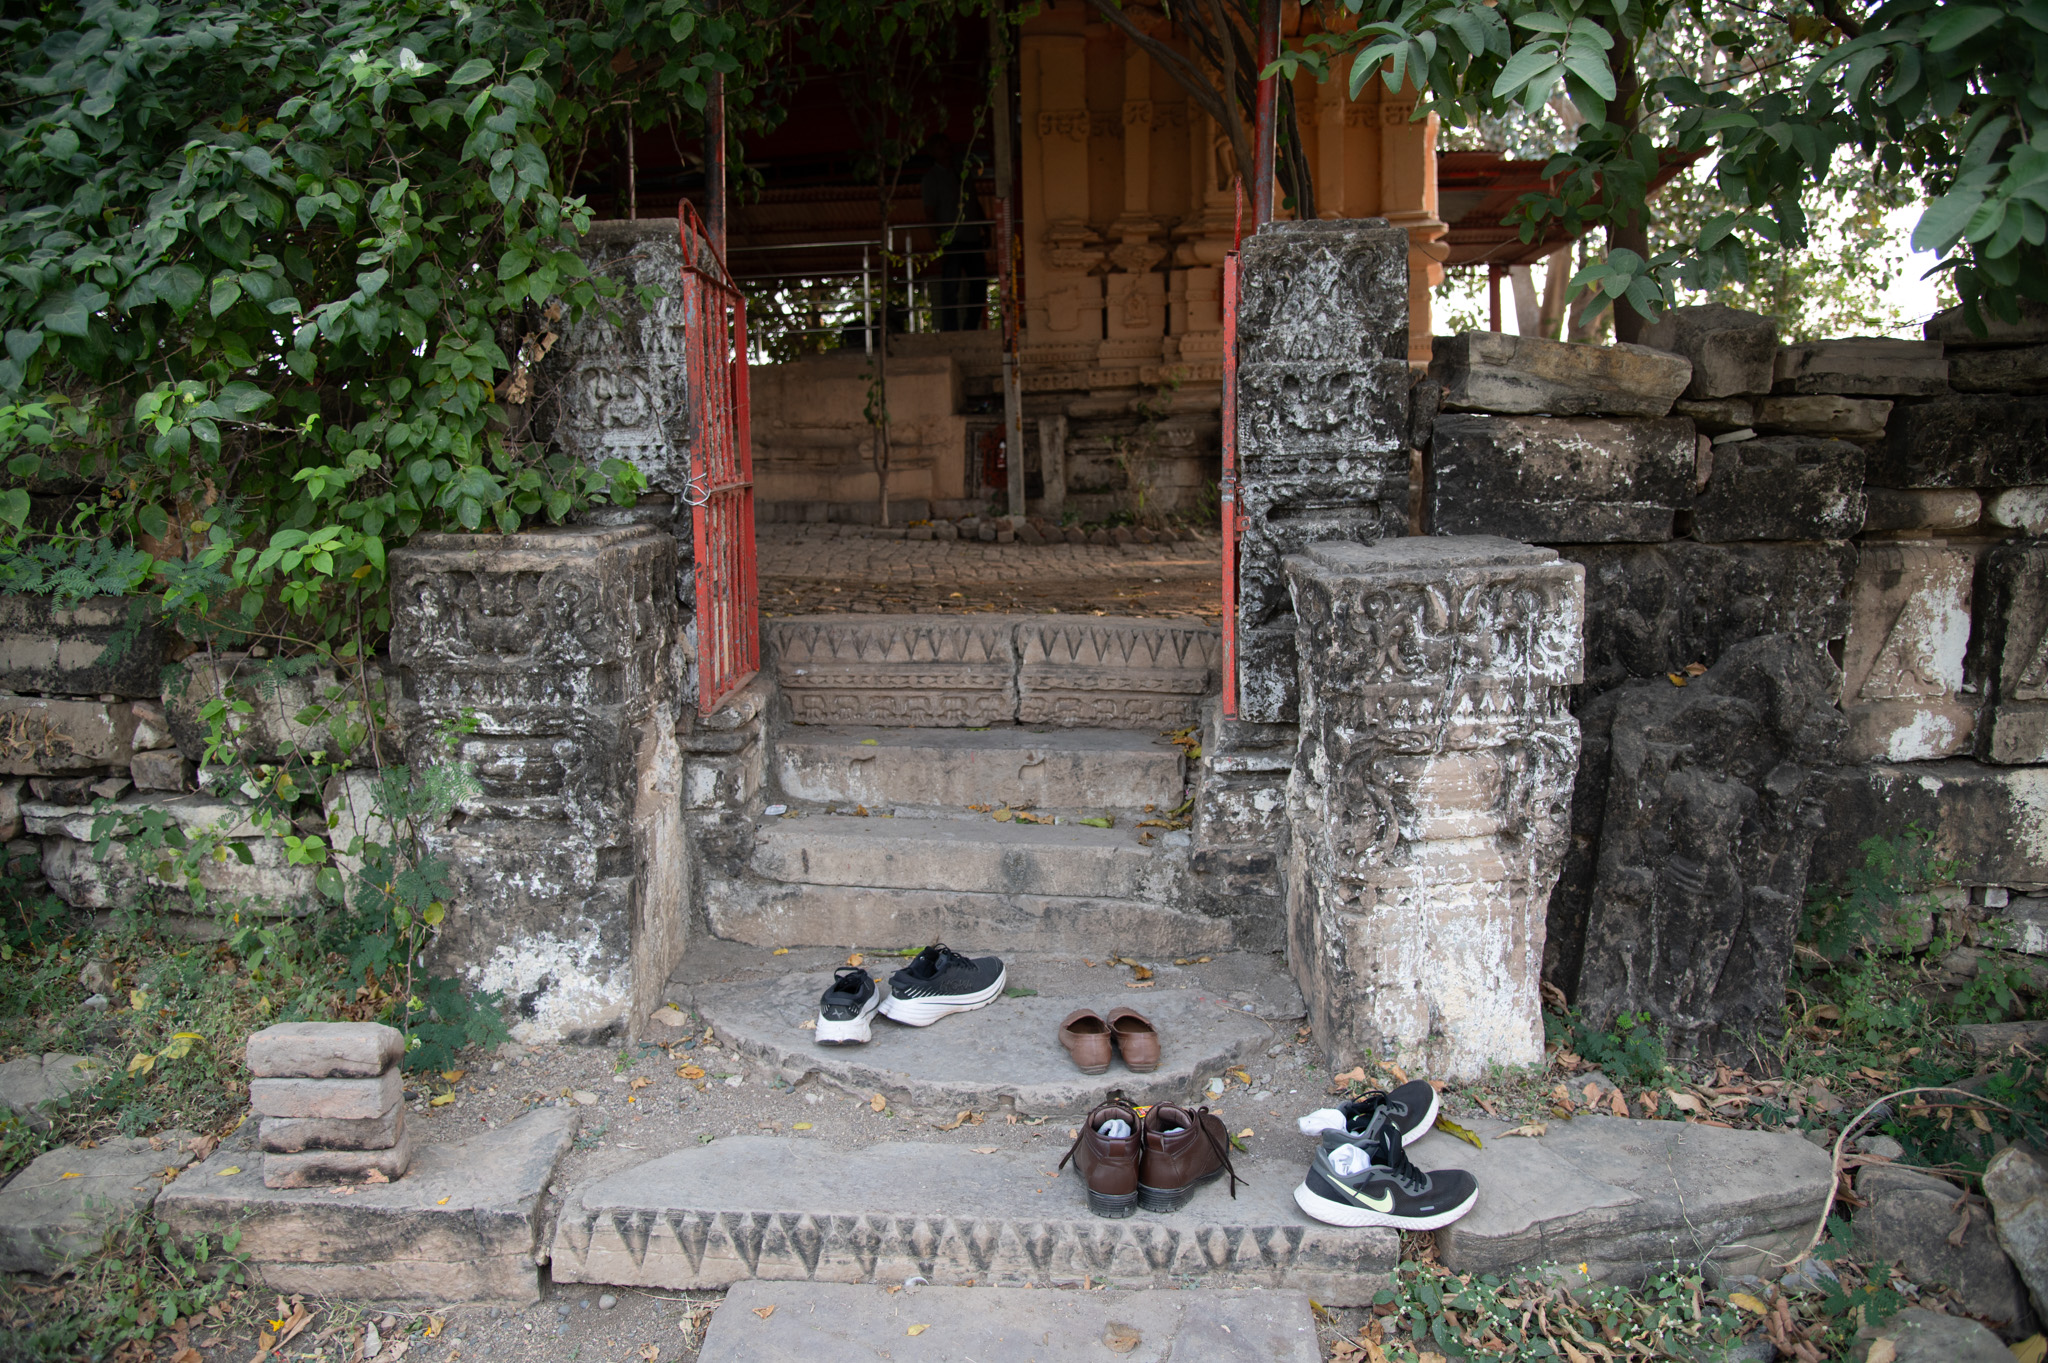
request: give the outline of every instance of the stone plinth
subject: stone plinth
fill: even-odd
[[[1548,897],[1564,850],[1567,806],[1578,748],[1578,725],[1566,708],[1567,688],[1580,679],[1584,570],[1549,550],[1488,537],[1404,539],[1375,546],[1323,545],[1290,560],[1301,662],[1300,747],[1290,782],[1289,954],[1319,1042],[1341,1068],[1375,1055],[1438,1078],[1475,1078],[1493,1063],[1530,1064],[1543,1054],[1538,984]]]
[[[1975,643],[1986,704],[1979,735],[1979,755],[1989,761],[2006,764],[2048,763],[2048,543],[2001,545],[1985,554]]]
[[[1844,760],[1914,761],[1946,757],[1970,751],[1976,699],[1960,696],[1971,629],[1970,608],[1974,559],[1970,552],[1922,542],[1869,544],[1863,548],[1850,599],[1850,619],[1844,652],[1842,704],[1849,719],[1849,736],[1840,753]]]
[[[1294,660],[1286,642],[1293,634],[1283,561],[1312,543],[1331,541],[1369,542],[1405,533],[1408,516],[1407,234],[1379,219],[1270,224],[1245,240],[1241,254],[1237,451],[1241,521],[1239,631],[1238,673],[1240,717],[1265,723],[1290,720],[1294,710]]]
[[[1807,881],[1808,862],[1827,789],[1824,777],[1845,725],[1831,704],[1832,668],[1788,636],[1769,636],[1731,647],[1708,672],[1678,687],[1659,677],[1606,693],[1582,710],[1587,752],[1575,805],[1598,804],[1599,819],[1574,818],[1574,833],[1590,833],[1592,848],[1574,847],[1573,860],[1589,862],[1562,887],[1552,927],[1560,936],[1560,983],[1586,1017],[1608,1027],[1619,1013],[1650,1012],[1682,1052],[1710,1054],[1781,1025],[1784,984]]]
[[[804,617],[766,622],[764,632],[776,678],[794,720],[801,724],[880,724],[922,727],[976,727],[1013,721],[1016,713],[1016,662],[1014,628],[1009,620],[949,619],[925,616]]]
[[[468,711],[480,722],[458,742],[455,757],[471,766],[478,787],[460,804],[461,820],[433,834],[433,845],[451,864],[456,889],[435,947],[438,965],[473,986],[502,991],[522,1005],[515,1033],[528,1040],[600,1036],[623,1028],[636,1036],[681,952],[688,870],[682,827],[682,762],[675,735],[680,686],[674,538],[650,527],[580,528],[506,536],[425,535],[392,556],[392,659],[403,685],[400,709],[408,761],[419,768],[447,761],[442,733]]]
[[[1915,823],[1930,832],[1934,854],[1957,862],[1958,883],[2028,890],[2048,889],[2048,767],[1991,765],[1962,759],[1920,763],[1870,763],[1840,768],[1826,801],[1825,830],[1814,844],[1810,879],[1840,885],[1865,863],[1861,843],[1874,836],[1894,838]]]
[[[1018,628],[1018,721],[1026,725],[1171,731],[1195,723],[1201,699],[1211,691],[1221,660],[1220,635],[1212,629],[1146,621],[1065,621],[1021,624]]]

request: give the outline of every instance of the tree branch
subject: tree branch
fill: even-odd
[[[1862,36],[1862,25],[1848,15],[1839,0],[1819,0],[1817,8],[1822,16],[1847,37],[1853,39]]]
[[[1178,53],[1141,30],[1124,15],[1114,0],[1090,0],[1090,4],[1108,21],[1120,29],[1166,71],[1224,131],[1230,139],[1242,174],[1249,173],[1250,149],[1242,129],[1242,120],[1236,116],[1205,75]]]

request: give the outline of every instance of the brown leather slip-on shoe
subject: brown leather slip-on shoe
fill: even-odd
[[[1110,1024],[1094,1011],[1085,1008],[1075,1010],[1064,1019],[1058,1029],[1058,1040],[1082,1072],[1091,1075],[1107,1072],[1112,1058],[1112,1038]]]
[[[1191,1111],[1176,1105],[1161,1103],[1146,1114],[1138,1182],[1138,1205],[1152,1212],[1173,1212],[1186,1204],[1200,1187],[1227,1173],[1233,1199],[1239,1179],[1231,1165],[1229,1135],[1221,1120],[1204,1107]]]
[[[1107,1022],[1127,1068],[1134,1072],[1151,1072],[1158,1067],[1161,1057],[1161,1045],[1157,1031],[1145,1017],[1129,1007],[1118,1007],[1109,1014]]]
[[[1091,1110],[1072,1146],[1060,1162],[1061,1170],[1072,1159],[1085,1187],[1089,1208],[1095,1215],[1111,1218],[1127,1218],[1134,1212],[1139,1196],[1139,1168],[1142,1145],[1141,1122],[1133,1108],[1112,1101]],[[1103,1128],[1120,1121],[1124,1135],[1105,1134]]]

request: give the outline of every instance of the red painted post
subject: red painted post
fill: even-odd
[[[1274,219],[1278,104],[1278,76],[1259,78],[1257,86],[1253,180],[1254,220],[1260,227]],[[1280,43],[1280,0],[1261,0],[1258,40],[1259,65],[1262,72],[1278,58]]]
[[[1234,719],[1238,709],[1237,625],[1238,605],[1237,576],[1237,381],[1238,361],[1237,322],[1240,257],[1235,249],[1224,257],[1222,285],[1223,333],[1223,365],[1221,427],[1222,471],[1220,491],[1222,548],[1221,583],[1222,605],[1222,713]]]

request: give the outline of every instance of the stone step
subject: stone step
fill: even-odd
[[[1300,1291],[1099,1291],[1050,1294],[1022,1289],[917,1287],[906,1293],[868,1285],[750,1281],[735,1285],[712,1322],[699,1355],[700,1363],[815,1363],[820,1359],[865,1356],[876,1351],[875,1340],[889,1340],[885,1355],[902,1363],[938,1363],[961,1359],[1045,1360],[1121,1355],[1138,1363],[1197,1357],[1222,1363],[1319,1363],[1318,1335],[1309,1296]]]
[[[1111,898],[1145,897],[1163,891],[1178,849],[1141,844],[1128,825],[1103,829],[1076,823],[1046,824],[994,821],[986,817],[958,818],[807,816],[766,819],[758,829],[750,865],[759,876],[789,884],[1001,894]]]
[[[802,725],[777,736],[774,752],[775,779],[790,801],[837,805],[954,807],[1007,805],[1049,809],[1173,809],[1184,800],[1185,766],[1181,750],[1153,732],[1123,729],[1050,729],[1003,725],[980,729],[948,729]]]
[[[1232,1199],[1221,1181],[1204,1188],[1181,1211],[1115,1220],[1092,1216],[1072,1168],[1054,1178],[1052,1150],[989,1153],[939,1142],[899,1141],[841,1150],[795,1138],[736,1136],[677,1152],[588,1181],[566,1195],[550,1249],[553,1280],[690,1290],[725,1289],[746,1281],[897,1284],[917,1276],[937,1288],[1083,1285],[1295,1289],[1327,1305],[1365,1305],[1386,1282],[1399,1254],[1398,1237],[1390,1229],[1338,1229],[1305,1218],[1291,1196],[1302,1175],[1299,1160],[1248,1156],[1238,1161],[1243,1182]]]
[[[1254,1060],[1283,1037],[1306,1009],[1277,956],[1234,952],[1180,968],[1163,959],[1147,965],[1153,980],[1145,989],[1133,989],[1129,972],[1104,962],[1085,967],[1080,958],[1014,953],[998,934],[952,940],[969,955],[992,951],[1005,959],[1007,990],[1033,992],[1001,997],[982,1009],[951,1016],[931,1027],[913,1029],[877,1016],[867,1045],[819,1047],[805,1024],[815,1021],[818,1000],[844,956],[837,952],[805,953],[793,969],[724,971],[719,981],[673,983],[667,996],[696,1010],[727,1044],[774,1070],[793,1086],[811,1077],[861,1097],[882,1092],[894,1108],[949,1115],[961,1109],[1026,1115],[1083,1114],[1111,1087],[1121,1087],[1137,1102],[1191,1100],[1213,1078]],[[1107,1075],[1083,1075],[1056,1041],[1059,1022],[1078,1007],[1105,1014],[1117,1006],[1132,1006],[1152,1021],[1161,1036],[1162,1062],[1151,1074],[1134,1074],[1116,1060]],[[895,958],[871,957],[864,964],[881,979],[904,963]]]

